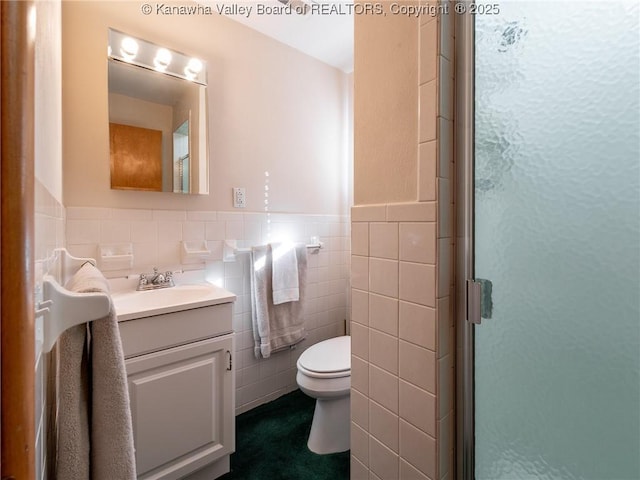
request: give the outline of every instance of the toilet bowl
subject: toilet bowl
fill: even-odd
[[[313,345],[303,352],[297,362],[297,375],[296,380],[299,387],[305,394],[316,399],[314,415],[307,445],[312,452],[320,454],[343,452],[350,449],[350,336],[342,336],[323,341]]]

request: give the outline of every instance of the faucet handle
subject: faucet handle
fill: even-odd
[[[148,281],[147,275],[145,274],[140,274],[139,285],[147,285]]]

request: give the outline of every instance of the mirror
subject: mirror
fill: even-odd
[[[111,189],[173,192],[185,194],[207,194],[209,178],[206,73],[206,66],[199,60],[110,29],[109,35],[108,82]]]

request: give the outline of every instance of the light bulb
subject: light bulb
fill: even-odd
[[[171,61],[172,55],[170,51],[165,48],[161,48],[157,50],[156,55],[154,59],[154,64],[157,70],[165,71]]]
[[[184,72],[189,80],[194,80],[198,73],[202,70],[203,66],[202,62],[195,58],[189,60],[187,67],[185,67]]]
[[[202,70],[203,66],[202,62],[198,59],[197,58],[193,58],[189,60],[187,67],[189,70],[195,74],[199,73]]]
[[[122,41],[120,51],[125,60],[130,61],[134,59],[138,52],[139,47],[137,42],[133,38],[129,37],[125,37]]]

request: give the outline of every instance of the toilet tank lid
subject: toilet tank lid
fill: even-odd
[[[313,345],[303,352],[299,358],[298,364],[307,370],[322,373],[338,372],[348,370],[350,370],[350,336],[341,336],[322,341]]]

